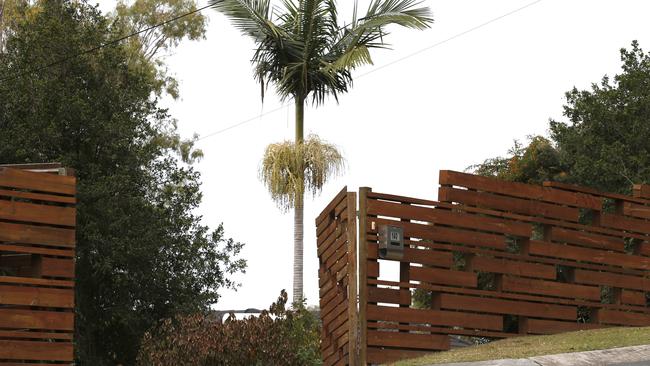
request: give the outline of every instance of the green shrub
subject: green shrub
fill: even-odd
[[[192,365],[205,366],[228,365],[321,365],[319,346],[320,325],[317,317],[300,304],[290,311],[286,309],[287,293],[283,290],[278,300],[259,316],[238,320],[232,314],[222,323],[206,314],[196,314],[168,319],[147,333],[144,338],[138,360],[139,365],[155,366],[178,365]]]

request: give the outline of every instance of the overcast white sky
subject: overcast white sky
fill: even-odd
[[[305,208],[305,295],[310,306],[318,304],[317,269],[314,218],[345,184],[351,190],[370,185],[374,191],[432,199],[436,199],[439,169],[463,170],[468,166],[507,152],[514,139],[547,132],[549,118],[561,119],[565,92],[574,86],[585,89],[605,75],[620,72],[619,50],[636,38],[645,49],[650,50],[648,20],[650,1],[570,1],[544,0],[515,14],[386,67],[390,63],[532,2],[519,0],[488,1],[474,0],[425,0],[434,13],[435,23],[430,30],[421,32],[396,28],[388,39],[394,50],[373,53],[375,65],[355,71],[357,78],[350,93],[342,96],[339,104],[330,99],[324,107],[306,109],[306,129],[339,146],[348,161],[347,173],[331,181],[320,196],[308,201]],[[223,291],[217,309],[267,307],[285,288],[292,297],[293,214],[281,214],[258,179],[258,167],[265,147],[271,143],[293,138],[293,107],[261,116],[250,122],[199,142],[206,158],[198,165],[203,181],[204,200],[200,210],[206,224],[215,227],[223,221],[227,235],[246,244],[241,256],[249,261],[247,273],[236,277],[242,285],[238,291]],[[167,63],[180,82],[181,99],[163,101],[178,122],[181,133],[188,138],[194,131],[203,136],[277,108],[281,103],[270,90],[263,105],[260,100],[260,87],[253,81],[250,62],[255,44],[243,36],[224,17],[211,9],[203,11],[210,19],[206,41],[182,43]],[[340,0],[341,20],[349,16],[353,2]],[[111,9],[115,1],[103,0],[102,9]]]

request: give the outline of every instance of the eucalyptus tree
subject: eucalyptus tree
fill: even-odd
[[[420,30],[427,28],[433,21],[429,9],[416,0],[371,0],[365,14],[359,17],[355,0],[352,20],[343,24],[339,22],[336,0],[282,0],[281,5],[272,7],[269,0],[210,0],[211,6],[228,17],[243,34],[252,38],[257,45],[252,60],[255,79],[260,83],[262,100],[268,84],[273,84],[277,93],[283,101],[293,100],[295,107],[295,144],[272,144],[267,150],[261,166],[261,177],[274,199],[284,208],[294,207],[294,272],[293,301],[302,301],[303,295],[302,281],[303,211],[305,185],[314,193],[319,192],[326,179],[341,167],[342,159],[334,147],[317,139],[311,141],[311,155],[301,146],[304,142],[304,118],[305,104],[309,101],[316,106],[323,104],[327,96],[333,96],[338,102],[338,95],[347,92],[352,83],[352,70],[364,65],[372,64],[370,48],[387,48],[384,37],[388,35],[386,27],[392,24]],[[314,149],[322,148],[322,153],[313,154]],[[310,157],[324,159],[319,161],[309,161]],[[314,166],[320,167],[315,171],[306,171]]]

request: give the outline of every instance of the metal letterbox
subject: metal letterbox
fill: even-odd
[[[380,225],[379,230],[379,258],[386,259],[400,260],[403,258],[404,244],[403,229],[399,227],[387,225]]]

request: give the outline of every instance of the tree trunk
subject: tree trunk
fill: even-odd
[[[296,200],[294,211],[294,250],[293,283],[293,300],[294,306],[297,304],[302,302],[303,298],[303,201],[302,197]]]
[[[304,199],[304,166],[300,170],[302,174],[302,193],[297,195],[294,210],[294,249],[293,282],[293,304],[301,303],[304,297],[303,292],[303,219],[304,213],[303,209]],[[304,119],[304,99],[301,97],[295,97],[296,118],[295,125],[295,140],[296,144],[302,144],[304,139],[303,133]]]

